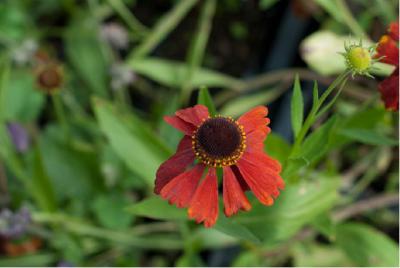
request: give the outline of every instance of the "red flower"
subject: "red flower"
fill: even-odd
[[[260,106],[246,113],[237,120],[223,116],[210,117],[207,108],[201,104],[193,107],[177,111],[174,116],[165,116],[165,121],[185,134],[178,147],[177,152],[160,166],[157,172],[154,192],[178,207],[187,207],[189,217],[195,219],[197,223],[204,222],[205,227],[210,227],[215,224],[218,216],[218,179],[216,173],[216,168],[223,168],[223,191],[224,213],[229,217],[241,210],[250,211],[251,206],[244,192],[250,189],[262,204],[270,206],[279,195],[279,190],[284,188],[284,183],[279,174],[281,170],[279,162],[266,155],[263,150],[263,142],[270,131],[268,118],[266,118],[268,112],[266,107]]]
[[[388,30],[388,35],[382,36],[378,44],[376,57],[381,59],[380,61],[396,66],[395,71],[387,78],[379,84],[379,90],[382,98],[385,104],[386,109],[398,111],[399,105],[399,50],[398,46],[399,38],[399,27],[398,23],[391,23]]]

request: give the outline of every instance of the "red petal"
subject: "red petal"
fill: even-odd
[[[167,184],[162,189],[160,194],[164,198],[168,200],[170,204],[174,204],[178,207],[187,207],[189,204],[195,191],[199,181],[201,179],[204,169],[204,165],[197,165],[192,169],[183,173],[174,178]]]
[[[179,110],[174,114],[183,120],[197,127],[198,126],[203,122],[203,120],[208,118],[209,114],[208,109],[206,106],[202,105],[196,105],[193,107]]]
[[[164,116],[164,120],[169,124],[182,132],[186,135],[191,136],[196,129],[196,126],[193,125],[187,122],[176,116]]]
[[[399,68],[397,67],[395,71],[387,78],[379,84],[379,90],[381,94],[381,97],[385,104],[386,109],[391,110],[398,111],[399,107]]]
[[[273,197],[275,198],[279,196],[279,189],[282,189],[284,186],[283,181],[277,172],[272,171],[259,162],[256,165],[254,162],[250,162],[246,159],[242,157],[238,162],[237,166],[238,166],[240,172],[254,194],[259,200],[259,201],[265,205],[272,205],[274,201]]]
[[[377,54],[374,58],[384,57],[381,59],[381,63],[382,62],[390,64],[397,66],[399,65],[399,49],[397,46],[396,42],[387,35],[383,35],[379,41],[377,49]]]
[[[223,167],[223,194],[224,208],[224,212],[227,217],[231,216],[237,213],[239,209],[247,211],[251,209],[251,205],[248,200],[241,187],[230,167]]]
[[[272,171],[273,172],[280,173],[281,171],[281,164],[276,160],[272,158],[262,151],[248,151],[243,154],[242,158],[246,159],[249,162],[255,165],[262,165],[267,169]]]
[[[237,166],[235,165],[233,166],[231,166],[231,168],[235,176],[241,187],[241,188],[244,192],[250,190],[250,188],[244,179],[239,170]]]
[[[161,165],[157,171],[156,176],[155,186],[154,193],[159,194],[163,187],[175,177],[184,172],[189,165],[194,162],[195,156],[191,147],[191,137],[185,136],[181,141],[179,145],[176,153]]]
[[[264,141],[267,135],[268,134],[261,130],[256,130],[249,133],[246,136],[246,142],[247,148],[246,146],[246,151],[263,151],[264,149]]]
[[[393,40],[397,42],[399,41],[399,23],[397,22],[393,23],[390,23],[388,31],[388,33]]]
[[[216,222],[218,215],[218,186],[215,168],[209,168],[208,174],[200,184],[197,189],[193,198],[190,204],[188,212],[190,218],[195,219],[197,223],[204,221],[204,227],[212,227]]]
[[[246,133],[246,134],[258,129],[262,131],[267,134],[271,131],[270,130],[267,126],[270,122],[268,118],[266,118],[266,117],[268,113],[268,109],[264,106],[258,106],[241,116],[238,120],[239,124],[243,126]]]

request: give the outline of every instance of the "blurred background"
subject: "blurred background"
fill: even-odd
[[[227,220],[222,214],[215,228],[207,229],[186,219],[185,211],[176,209],[152,194],[155,173],[159,165],[174,152],[182,135],[162,121],[162,116],[198,102],[199,88],[206,87],[218,111],[222,114],[237,117],[256,105],[268,105],[272,134],[267,138],[266,151],[284,164],[294,141],[291,124],[291,101],[294,76],[299,75],[304,101],[304,114],[312,108],[314,80],[320,95],[345,68],[344,58],[338,53],[344,51],[344,44],[362,41],[365,46],[373,45],[385,34],[390,23],[398,20],[398,0],[206,0],[0,0],[0,266],[398,266],[399,217],[398,196],[398,112],[386,111],[378,90],[378,84],[394,70],[392,66],[382,64],[372,73],[376,79],[358,76],[349,80],[330,111],[313,126],[305,156],[308,163],[295,163],[284,177],[287,186],[273,207],[264,207],[251,197],[253,209]],[[205,89],[203,99],[209,97]]]

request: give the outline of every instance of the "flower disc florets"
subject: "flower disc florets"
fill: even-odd
[[[236,121],[230,117],[215,116],[215,117],[206,119],[197,129],[195,133],[192,137],[192,147],[198,160],[209,166],[216,167],[220,167],[234,165],[243,153],[246,147],[246,135],[241,125]]]
[[[347,68],[352,72],[352,76],[356,75],[356,74],[369,76],[370,77],[374,77],[370,73],[373,65],[377,60],[372,57],[375,50],[374,46],[367,48],[363,47],[361,40],[358,44],[345,45],[345,53],[340,53],[345,57]]]

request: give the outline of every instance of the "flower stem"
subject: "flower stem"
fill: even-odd
[[[60,96],[60,94],[59,92],[55,92],[55,93],[51,95],[52,102],[56,113],[57,119],[63,130],[64,136],[64,137],[67,142],[70,141],[70,132],[66,119],[65,113]]]
[[[344,21],[343,21],[349,28],[357,37],[368,38],[366,34],[350,12],[349,8],[344,0],[336,0],[336,3],[338,8],[338,12],[341,13]]]
[[[318,111],[321,107],[325,101],[332,92],[350,73],[351,72],[347,70],[344,72],[336,78],[328,88],[322,95],[315,106],[313,106],[302,127],[299,133],[296,138],[294,145],[293,145],[291,153],[289,157],[295,155],[298,151],[308,131],[313,124],[317,118],[317,115]]]

